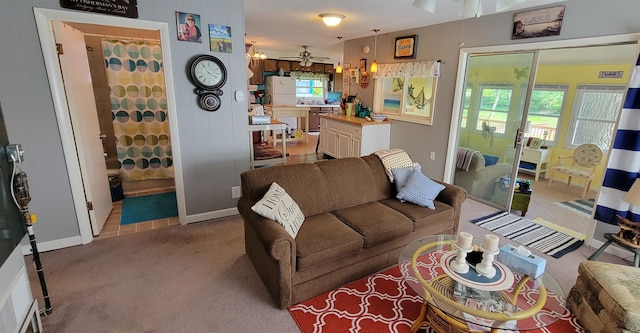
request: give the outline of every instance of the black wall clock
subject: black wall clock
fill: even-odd
[[[217,58],[211,55],[199,55],[192,60],[190,66],[190,76],[191,80],[196,87],[195,93],[199,96],[198,103],[201,108],[207,111],[215,111],[219,109],[221,104],[220,96],[222,95],[221,87],[226,83],[227,77],[227,70],[223,63]]]

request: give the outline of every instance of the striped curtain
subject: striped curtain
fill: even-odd
[[[640,169],[640,55],[632,72],[630,82],[614,141],[597,204],[594,218],[599,221],[614,225],[618,224],[616,215],[636,222],[640,221],[640,207],[636,206],[631,207],[623,198],[639,175]]]

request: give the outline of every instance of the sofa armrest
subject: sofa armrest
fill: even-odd
[[[292,274],[295,270],[296,248],[295,241],[285,229],[275,221],[263,217],[254,212],[250,208],[256,203],[243,196],[239,200],[237,206],[240,214],[244,220],[247,227],[251,228],[261,243],[260,245],[265,249],[272,259],[290,264]]]
[[[463,188],[459,186],[442,182],[435,180],[439,183],[445,186],[445,189],[439,193],[439,194],[436,198],[436,200],[449,205],[454,208],[454,232],[457,233],[461,212],[462,205],[467,197],[467,191]]]
[[[483,179],[493,181],[500,177],[511,175],[510,174],[512,170],[512,165],[508,163],[498,163],[498,164],[487,166],[481,169],[474,171],[474,179],[478,180],[479,179]]]

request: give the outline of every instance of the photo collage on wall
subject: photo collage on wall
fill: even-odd
[[[180,41],[202,43],[202,22],[199,14],[176,11],[176,29],[177,39]],[[210,50],[213,52],[232,53],[231,27],[222,25],[212,24],[208,24]]]

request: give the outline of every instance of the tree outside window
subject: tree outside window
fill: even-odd
[[[625,86],[611,86],[579,85],[577,89],[570,131],[565,144],[569,148],[574,148],[582,144],[589,143],[595,144],[604,150],[608,150],[612,144],[616,123],[623,101]]]
[[[535,85],[530,101],[529,112],[527,120],[531,122],[531,128],[527,136],[544,139],[546,144],[554,145],[558,138],[557,132],[559,121],[563,111],[566,94],[568,89],[568,85]],[[526,84],[523,90],[526,94]],[[524,99],[524,95],[521,97]]]
[[[483,121],[487,121],[488,125],[496,128],[495,134],[504,134],[506,130],[506,126],[513,93],[513,86],[505,86],[501,87],[488,87],[484,86],[480,87],[480,104],[476,126],[476,130],[481,131]]]

